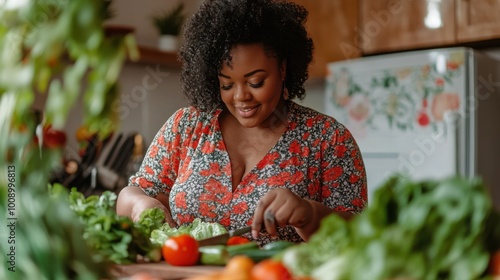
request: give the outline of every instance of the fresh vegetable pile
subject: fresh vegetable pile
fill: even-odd
[[[200,263],[208,265],[224,265],[228,263],[232,257],[244,255],[249,258],[254,262],[258,262],[278,256],[287,248],[292,246],[296,243],[285,241],[275,241],[267,244],[260,248],[257,243],[250,241],[236,245],[230,244],[230,239],[226,245],[214,245],[201,247],[199,248],[200,256]]]
[[[89,247],[95,251],[101,258],[119,264],[136,262],[138,256],[142,256],[147,261],[159,261],[161,258],[160,246],[153,244],[150,239],[151,232],[164,224],[164,215],[163,211],[157,208],[147,210],[142,213],[138,222],[134,223],[130,218],[116,215],[115,206],[117,197],[115,193],[107,191],[99,196],[95,195],[87,197],[73,188],[69,194],[69,203],[70,207],[80,219],[85,226],[83,237]],[[64,187],[59,185],[59,189]]]
[[[227,265],[233,257],[240,256],[245,256],[254,262],[258,262],[279,256],[285,249],[294,245],[295,243],[284,241],[277,241],[269,243],[260,248],[258,244],[243,237],[239,236],[235,236],[229,239],[226,244],[203,246],[200,247],[197,241],[198,239],[187,233],[178,235],[174,235],[166,239],[162,244],[162,255],[166,262],[175,266],[190,266],[199,264],[204,265]]]
[[[402,177],[393,177],[377,190],[369,206],[363,213],[349,221],[345,221],[335,215],[330,215],[323,220],[320,228],[309,242],[287,249],[283,255],[283,261],[295,275],[307,275],[317,279],[393,279],[397,278],[414,279],[479,279],[487,276],[490,259],[496,250],[500,250],[500,219],[498,213],[494,212],[492,203],[481,181],[452,178],[439,181],[427,181],[415,182]]]
[[[145,210],[141,215],[139,221],[134,222],[128,217],[116,215],[115,206],[117,197],[115,193],[106,191],[99,196],[95,195],[86,197],[80,192],[73,188],[68,196],[63,186],[55,183],[51,190],[54,195],[67,196],[71,208],[85,226],[83,237],[89,247],[97,253],[97,258],[119,264],[134,263],[138,260],[154,262],[160,261],[162,256],[172,256],[168,259],[172,265],[193,265],[199,262],[199,256],[197,240],[207,238],[228,232],[223,226],[217,223],[204,222],[198,218],[191,223],[182,225],[177,228],[170,227],[164,220],[165,216],[161,209],[157,208]],[[177,249],[173,250],[165,244],[172,244]]]

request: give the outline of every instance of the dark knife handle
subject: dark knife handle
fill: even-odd
[[[251,231],[252,227],[250,226],[246,226],[248,227],[239,228],[232,231],[230,231],[230,237],[237,236],[244,234]]]

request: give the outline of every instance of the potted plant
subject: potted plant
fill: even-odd
[[[179,43],[179,38],[178,36],[180,32],[185,19],[184,10],[184,3],[179,3],[178,5],[168,12],[153,17],[153,22],[155,26],[158,30],[160,34],[159,43],[159,49],[166,51],[177,51]]]
[[[134,27],[120,24],[105,23],[115,17],[116,13],[112,6],[113,0],[102,0],[101,15],[104,21],[104,32],[107,37],[124,36],[135,31]]]

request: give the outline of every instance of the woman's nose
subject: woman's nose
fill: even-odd
[[[233,95],[234,100],[242,101],[251,99],[252,98],[251,94],[246,86],[242,85],[238,85],[235,89],[234,96]]]

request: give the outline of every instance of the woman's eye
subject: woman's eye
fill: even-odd
[[[262,86],[264,82],[265,81],[262,81],[258,83],[253,84],[255,83],[249,83],[250,87],[254,88],[258,88]]]
[[[227,90],[231,89],[232,85],[222,85],[221,88],[223,90]]]

